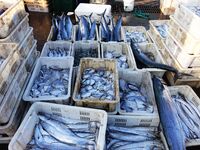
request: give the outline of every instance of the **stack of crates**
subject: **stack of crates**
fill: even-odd
[[[24,86],[28,80],[29,74],[36,58],[38,54],[37,49],[36,40],[34,40],[33,32],[33,28],[29,26],[29,22],[28,15],[25,10],[23,0],[19,0],[15,2],[4,0],[3,2],[7,8],[5,12],[0,16],[0,20],[1,24],[0,29],[1,30],[0,35],[0,58],[2,59],[2,63],[0,65],[0,143],[4,143],[8,141],[14,134],[18,127],[22,118],[25,109],[25,105],[21,99],[23,91]]]
[[[50,9],[51,4],[50,0],[24,0],[25,3],[29,11],[38,12],[49,12],[50,11],[49,7]]]

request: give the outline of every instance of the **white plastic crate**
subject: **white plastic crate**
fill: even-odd
[[[139,47],[143,53],[147,53],[148,52],[152,53],[153,57],[154,55],[155,61],[155,62],[163,64],[165,64],[165,60],[164,62],[163,58],[160,53],[155,44],[151,43],[146,43],[148,44],[142,43],[137,45],[139,46]],[[154,68],[142,68],[142,70],[145,70],[150,72],[151,74],[161,77],[164,75],[165,71],[165,70]],[[137,69],[140,70],[138,67],[137,65]]]
[[[27,34],[22,42],[19,46],[19,51],[20,55],[24,58],[26,58],[28,54],[30,49],[31,49],[34,44],[34,43],[33,28],[29,28],[29,30]]]
[[[118,78],[118,74],[116,62],[115,60],[108,59],[90,58],[82,58],[80,62],[80,63],[77,76],[74,90],[73,95],[73,102],[74,102],[76,106],[88,107],[92,108],[103,109],[109,112],[111,112],[115,111],[117,105],[120,99],[119,96],[119,91]],[[98,100],[94,98],[92,98],[78,99],[77,96],[79,94],[81,83],[82,75],[83,71],[87,68],[91,68],[92,67],[93,69],[104,68],[107,70],[112,72],[114,77],[114,93],[115,99],[113,100],[107,100],[109,99],[102,100]]]
[[[39,58],[37,62],[33,72],[32,74],[29,82],[24,93],[23,98],[24,101],[36,102],[43,101],[54,102],[59,103],[63,103],[65,104],[69,102],[69,99],[71,91],[71,81],[72,75],[73,63],[74,59],[73,57],[57,58],[47,58],[42,57],[44,58]],[[41,96],[37,98],[32,98],[29,94],[35,79],[38,75],[40,71],[42,65],[47,65],[47,67],[51,66],[55,66],[55,65],[61,68],[68,68],[70,69],[69,73],[69,77],[68,90],[66,95],[58,96],[59,97],[51,96]]]
[[[188,6],[196,6],[194,5],[198,6],[200,5],[200,1],[196,0],[196,2],[191,2],[190,4],[180,5],[179,7],[174,14],[174,19],[184,28],[190,33],[197,39],[200,39],[200,32],[196,32],[199,30],[200,21],[200,17],[198,16],[187,7]]]
[[[23,61],[23,62],[18,69],[14,79],[12,81],[6,93],[3,97],[0,107],[0,123],[6,123],[8,122],[10,118],[14,108],[16,104],[20,93],[26,80],[28,74],[26,70],[25,65],[26,61]]]
[[[50,0],[24,0],[25,5],[26,4],[39,5],[46,5],[50,2],[47,2]]]
[[[74,25],[73,28],[74,32],[73,33],[73,40],[74,42],[77,41],[77,37],[76,37],[78,30],[78,25]],[[95,37],[94,41],[99,41],[99,37],[97,25],[96,26],[96,30],[95,28],[96,34],[95,32]],[[91,40],[85,40],[88,41],[93,41]],[[83,42],[85,41],[83,40],[82,40]]]
[[[133,82],[140,87],[142,93],[147,99],[148,103],[152,105],[153,109],[153,112],[138,111],[130,112],[126,112],[126,111],[121,109],[120,104],[119,102],[118,111],[121,116],[122,115],[140,116],[143,116],[145,119],[145,116],[152,116],[152,118],[156,118],[157,117],[159,121],[159,117],[157,108],[155,100],[155,94],[154,96],[153,86],[151,78],[151,74],[149,72],[145,71],[140,71],[120,70],[119,73],[119,79],[122,79],[128,82]]]
[[[77,66],[76,61],[75,63],[76,59],[82,59],[77,57],[76,58],[76,53],[77,53],[82,50],[86,49],[90,49],[95,51],[97,55],[97,58],[100,58],[101,54],[100,53],[100,44],[96,41],[83,41],[85,42],[81,41],[76,41],[72,46],[72,56],[73,56],[75,60],[74,61],[74,66]],[[80,66],[80,61],[79,64]]]
[[[109,115],[108,118],[107,125],[123,127],[153,127],[158,128],[158,131],[160,131],[159,122],[160,124],[159,119],[155,118],[152,118],[152,116],[146,116],[144,119],[144,116],[133,116],[117,115]],[[160,138],[163,143],[165,150],[169,150],[167,142],[163,133],[164,132],[160,132],[159,137],[160,135]]]
[[[47,41],[52,41],[51,38],[52,40],[53,32],[53,27],[52,25],[49,33],[49,34],[47,38]],[[75,30],[74,32],[74,27],[73,25],[72,31],[71,40],[68,40],[72,42],[74,41],[74,34]],[[65,41],[63,40],[56,40],[59,41]]]
[[[49,12],[50,11],[49,8],[49,4],[34,4],[26,3],[28,10],[32,12]]]
[[[166,15],[170,15],[174,13],[179,3],[178,0],[173,1],[175,0],[160,0],[160,8],[163,14]]]
[[[200,54],[196,55],[192,54],[188,54],[178,43],[173,36],[170,35],[170,33],[168,33],[168,37],[167,37],[165,42],[166,46],[174,56],[183,68],[187,68],[191,66],[194,60],[199,60],[200,58]],[[197,61],[196,64],[196,66],[200,66],[200,62]]]
[[[90,0],[90,3],[97,4],[106,4],[107,0]]]
[[[200,109],[200,100],[198,96],[196,94],[191,87],[184,85],[186,86],[172,86],[168,87],[171,95],[175,95],[179,93],[183,94],[188,101],[192,101],[196,106],[199,111]],[[188,139],[186,142],[186,147],[195,146],[199,146],[200,142],[200,139]]]
[[[18,24],[14,29],[6,38],[2,39],[0,39],[0,43],[12,43],[10,42],[17,43],[21,43],[24,38],[24,34],[25,36],[28,32],[29,27],[29,23],[28,14],[26,14],[26,15],[20,23],[18,23]]]
[[[176,38],[177,43],[181,46],[184,51],[190,54],[200,54],[200,38],[198,39],[193,36],[189,33],[188,34],[188,30],[187,30],[182,27],[182,22],[181,24],[176,21],[173,16],[170,16],[169,27],[169,34],[174,37],[175,40]],[[196,31],[198,33],[199,33],[197,29]]]
[[[41,57],[49,57],[47,55],[49,51],[49,49],[54,49],[59,48],[64,49],[64,48],[69,51],[69,56],[73,55],[72,54],[71,50],[72,52],[72,43],[71,42],[63,41],[59,41],[53,42],[55,41],[49,42],[51,41],[47,42],[46,42],[43,48],[41,53]]]
[[[122,26],[120,31],[120,35],[121,41],[119,42],[125,42],[125,38],[123,28],[123,26]],[[101,24],[99,27],[99,42],[104,42],[102,38],[101,28]],[[107,43],[117,43],[117,41],[110,41]],[[110,28],[110,25],[109,26]]]
[[[38,102],[33,104],[29,110],[20,126],[9,144],[9,150],[23,150],[32,138],[34,130],[36,123],[38,123],[39,119],[40,118],[36,115],[39,113],[58,114],[62,117],[64,117],[74,119],[79,119],[85,121],[98,121],[100,122],[100,126],[99,133],[97,140],[97,150],[103,150],[104,148],[105,141],[105,137],[107,122],[107,114],[105,111],[78,107],[61,105],[48,103],[42,103]]]
[[[149,21],[150,27],[148,32],[147,30],[147,34],[151,36],[150,37],[157,46],[159,50],[163,49],[164,47],[163,43],[164,45],[164,43],[166,38],[163,38],[158,31],[156,27],[157,26],[161,26],[159,25],[167,24],[168,26],[169,20],[151,20]]]
[[[40,53],[37,51],[37,42],[38,41],[34,40],[34,43],[32,47],[28,52],[27,59],[28,57],[28,59],[25,65],[26,66],[26,70],[29,72],[31,72],[32,68],[33,70],[33,65],[35,64],[36,60],[39,56]]]
[[[6,59],[0,67],[0,104],[1,106],[1,102],[11,83],[14,78],[17,71],[20,65],[22,60],[21,59],[18,52],[16,51],[13,54],[13,50],[16,50],[16,46],[15,44],[0,44],[0,49],[1,55],[5,57]],[[1,48],[5,46],[7,48]]]
[[[104,58],[104,53],[107,51],[115,51],[120,54],[126,55],[127,59],[127,62],[129,66],[130,67],[126,69],[136,70],[137,66],[136,68],[136,63],[134,57],[131,56],[133,56],[131,48],[129,44],[125,43],[112,43],[102,42],[101,45],[101,57]]]
[[[111,5],[106,5],[96,4],[92,4],[80,3],[75,10],[76,19],[77,23],[78,21],[77,15],[78,17],[82,15],[88,16],[92,13],[93,13],[91,17],[91,18],[92,21],[97,20],[95,21],[100,22],[101,18],[101,16],[97,14],[102,14],[105,10],[106,8],[105,16],[111,16]],[[107,22],[108,22],[108,18],[106,17]]]
[[[147,29],[146,31],[145,27],[141,26],[123,26],[122,30],[123,28],[123,32],[124,40],[126,42],[128,42],[126,38],[126,32],[140,32],[144,34],[147,40],[147,43],[152,43],[150,38],[147,33]]]
[[[192,87],[196,87],[196,88],[200,87],[200,67],[190,68],[183,68],[176,59],[170,51],[165,44],[165,49],[161,50],[160,52],[164,60],[167,65],[170,65],[176,68],[179,72],[184,73],[190,74],[193,76],[183,76],[182,78],[175,80],[174,79],[174,74],[172,73],[167,72],[167,78],[170,83],[170,85],[190,85]]]
[[[25,7],[24,9],[24,4],[23,0],[14,0],[16,1],[10,0],[1,0],[2,2],[6,4],[7,7],[10,7],[1,15],[0,16],[0,38],[6,38],[14,29],[24,17],[26,14]]]

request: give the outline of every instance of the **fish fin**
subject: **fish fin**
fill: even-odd
[[[101,20],[102,19],[106,12],[107,8],[102,12],[104,13],[98,14],[96,15],[101,16]]]

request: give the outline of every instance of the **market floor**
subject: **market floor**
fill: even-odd
[[[32,11],[29,15],[30,26],[32,26],[34,30],[34,36],[37,41],[38,51],[41,51],[43,46],[46,41],[50,30],[51,24],[51,15],[47,13],[32,13]],[[121,14],[114,12],[116,13],[112,13],[116,16],[121,15],[123,16],[123,25],[134,26],[144,26],[148,29],[149,28],[148,24],[149,24],[147,19],[139,18],[134,16],[133,13],[129,13],[121,12]],[[150,13],[150,16],[149,16],[151,20],[156,19],[164,19],[169,18],[159,13]],[[0,149],[5,150],[7,149],[7,145],[2,145],[1,144]],[[196,91],[199,97],[200,95],[200,91],[199,89],[195,89],[195,93]],[[197,148],[190,148],[193,149],[200,149],[196,147]],[[121,11],[121,8],[117,8],[120,9]]]

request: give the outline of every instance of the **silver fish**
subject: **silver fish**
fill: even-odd
[[[142,32],[137,31],[131,32],[126,31],[126,38],[128,42],[131,42],[131,40],[134,40],[135,43],[148,43],[148,40],[145,34]]]
[[[197,6],[187,6],[188,8],[198,16],[200,17],[200,6],[196,5]]]
[[[156,28],[162,37],[165,38],[167,37],[168,25],[166,24],[162,24],[158,26],[156,26]]]
[[[70,50],[65,48],[61,48],[57,47],[58,48],[53,49],[55,48],[49,48],[47,55],[49,57],[60,57],[69,56],[70,54]]]

